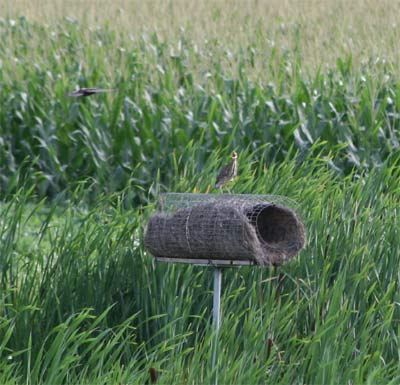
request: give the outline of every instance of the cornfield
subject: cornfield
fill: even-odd
[[[21,1],[0,3],[0,384],[126,384],[161,383],[208,384],[212,382],[211,360],[213,337],[211,325],[212,271],[208,268],[155,262],[143,245],[144,230],[161,192],[218,193],[214,186],[218,171],[234,150],[238,152],[239,175],[229,188],[236,194],[275,194],[296,201],[307,231],[307,246],[297,258],[282,266],[266,268],[243,267],[224,270],[222,302],[223,313],[217,369],[220,384],[396,384],[400,382],[399,357],[399,183],[400,99],[397,2],[345,1],[255,1],[150,1],[82,2]],[[66,96],[77,87],[112,88],[112,92],[79,99]]]

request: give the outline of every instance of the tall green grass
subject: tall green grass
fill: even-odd
[[[141,212],[130,206],[129,191],[96,198],[95,204],[89,208],[83,203],[85,190],[77,190],[70,200],[36,201],[31,188],[22,188],[1,205],[1,291],[2,371],[4,380],[32,383],[142,383],[149,378],[148,369],[153,366],[157,371],[160,383],[208,383],[212,382],[211,361],[212,331],[210,326],[212,271],[206,268],[155,263],[142,246],[143,226],[154,207],[150,206]],[[395,383],[399,381],[398,356],[399,280],[397,270],[397,256],[400,250],[397,213],[399,169],[397,163],[388,163],[366,175],[341,177],[329,166],[330,158],[323,159],[319,146],[315,146],[301,164],[289,158],[266,169],[264,161],[254,163],[258,153],[242,152],[240,160],[242,178],[231,188],[237,193],[245,192],[282,194],[296,199],[307,226],[309,244],[299,258],[278,269],[226,269],[223,278],[223,315],[218,366],[220,383]],[[197,184],[200,189],[206,188],[208,169],[199,178],[193,172],[185,176],[189,188]],[[246,169],[253,163],[251,183],[246,183]],[[171,183],[171,189],[180,183],[178,175]]]
[[[46,25],[23,18],[0,20],[0,106],[0,382],[11,384],[142,384],[150,381],[149,370],[154,367],[160,383],[210,384],[216,375],[211,370],[213,333],[211,327],[212,271],[206,268],[156,263],[142,245],[144,227],[161,191],[212,192],[217,171],[233,149],[239,152],[239,178],[231,188],[234,193],[281,194],[297,201],[307,229],[308,246],[295,261],[276,269],[226,269],[223,278],[223,313],[217,369],[220,384],[331,384],[395,384],[399,382],[399,288],[398,261],[399,147],[398,120],[400,97],[394,63],[373,57],[363,64],[348,53],[318,71],[307,72],[303,46],[274,47],[264,50],[262,33],[230,50],[215,38],[200,45],[183,31],[168,40],[156,33],[125,34],[109,26],[90,28],[71,19]],[[78,85],[116,88],[113,93],[80,100],[66,98],[66,93]],[[301,41],[304,30],[291,23],[291,34]]]

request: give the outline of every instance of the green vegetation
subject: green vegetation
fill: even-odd
[[[297,201],[307,229],[308,245],[298,258],[279,268],[263,269],[245,268],[226,270],[223,277],[223,312],[218,369],[220,384],[399,384],[399,289],[398,258],[400,247],[398,210],[400,186],[399,132],[400,90],[391,21],[393,8],[378,6],[370,16],[373,26],[360,27],[358,13],[341,5],[324,17],[318,4],[301,11],[296,8],[284,15],[291,2],[283,1],[280,12],[275,4],[266,15],[259,4],[240,12],[240,1],[224,14],[222,2],[214,0],[206,7],[192,4],[201,21],[213,16],[203,29],[189,22],[182,9],[164,6],[163,11],[176,17],[168,30],[168,19],[161,20],[158,8],[139,7],[131,33],[126,13],[108,13],[120,23],[107,21],[107,6],[91,29],[86,26],[94,14],[83,12],[76,20],[53,17],[50,22],[27,7],[22,18],[2,3],[4,15],[10,16],[0,22],[0,384],[150,384],[149,368],[155,368],[159,383],[210,384],[215,376],[211,371],[211,343],[212,271],[204,268],[156,263],[143,247],[142,238],[148,216],[154,211],[159,191],[204,192],[211,189],[219,168],[234,148],[239,152],[239,179],[231,186],[234,193],[281,194]],[[115,88],[115,92],[77,100],[65,95],[77,86]],[[344,37],[346,19],[355,32],[352,47]],[[306,20],[318,20],[316,27],[320,38],[306,39],[312,31]],[[145,20],[153,21],[160,17],[160,28],[145,28]],[[375,27],[377,32],[367,44],[362,41]],[[311,57],[307,55],[319,46],[327,49]],[[232,32],[240,24],[235,41]],[[384,46],[376,41],[387,36]]]

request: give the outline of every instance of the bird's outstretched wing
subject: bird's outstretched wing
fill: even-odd
[[[94,94],[110,92],[114,90],[110,89],[107,89],[93,88],[81,88],[79,89],[74,91],[68,94],[68,96],[73,97],[86,97]]]

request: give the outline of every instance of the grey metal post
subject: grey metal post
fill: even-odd
[[[221,285],[222,267],[214,267],[214,279],[213,302],[213,327],[215,334],[214,348],[213,352],[212,361],[212,369],[214,370],[216,366],[217,358],[218,342],[218,338],[220,323],[220,317],[221,313],[220,309],[221,299]],[[218,380],[217,373],[215,375],[215,385],[217,385]]]

